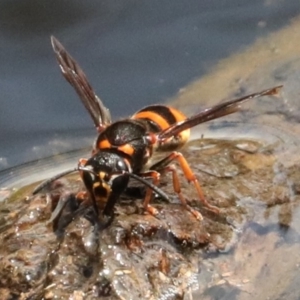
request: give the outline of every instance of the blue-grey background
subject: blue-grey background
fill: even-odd
[[[60,74],[50,43],[50,35],[55,35],[76,59],[87,74],[97,93],[110,109],[114,117],[126,116],[145,105],[165,101],[188,83],[204,74],[218,60],[242,49],[259,37],[264,36],[284,26],[300,12],[299,1],[265,0],[226,0],[128,0],[74,0],[70,1],[54,0],[49,1],[35,0],[1,0],[0,5],[0,170],[58,152],[87,146],[94,133],[92,122],[72,89]]]

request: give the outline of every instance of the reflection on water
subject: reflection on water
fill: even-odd
[[[0,186],[1,190],[0,197],[0,201],[3,201],[8,195],[26,185],[34,183],[34,182],[44,180],[53,176],[62,171],[76,167],[79,158],[84,157],[88,157],[90,152],[90,148],[83,148],[85,149],[71,151],[46,158],[23,164],[12,168],[6,169],[0,172]]]

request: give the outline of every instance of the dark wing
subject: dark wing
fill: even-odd
[[[256,93],[251,94],[237,99],[231,100],[227,102],[219,104],[210,108],[208,108],[193,116],[186,119],[186,120],[178,122],[172,125],[166,129],[160,132],[158,135],[159,140],[162,141],[180,133],[181,132],[189,128],[191,128],[199,124],[234,113],[240,109],[240,104],[248,100],[263,96],[277,95],[282,86],[279,86],[269,89]]]
[[[65,49],[59,41],[53,36],[51,36],[51,43],[63,75],[70,84],[74,87],[82,102],[86,108],[92,118],[95,125],[98,130],[101,131],[111,123],[111,116],[109,111],[104,105],[100,99],[95,93],[93,89],[89,83],[85,74],[77,63],[70,55]]]

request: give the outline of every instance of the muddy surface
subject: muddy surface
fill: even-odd
[[[108,228],[100,230],[90,206],[82,206],[75,196],[83,187],[77,175],[57,181],[49,191],[33,197],[27,197],[32,187],[22,189],[2,203],[0,209],[0,291],[3,299],[199,299],[200,295],[204,299],[249,299],[254,296],[258,299],[269,282],[262,282],[261,277],[278,278],[278,273],[288,270],[288,276],[283,277],[284,284],[268,288],[273,299],[292,299],[297,292],[297,270],[300,264],[299,245],[299,227],[296,222],[299,217],[300,169],[298,165],[284,167],[276,158],[277,146],[249,139],[228,140],[212,139],[198,139],[190,143],[182,150],[196,174],[210,203],[220,208],[219,216],[201,206],[194,188],[182,177],[182,188],[191,205],[202,213],[204,220],[198,221],[182,207],[173,191],[170,178],[166,177],[161,188],[171,196],[173,202],[167,203],[158,198],[154,199],[152,204],[160,211],[159,215],[155,217],[143,212],[141,198],[143,191],[133,182],[129,192],[135,191],[135,199],[125,194],[115,208],[115,218]],[[62,198],[67,203],[59,216],[52,222],[51,217],[56,206]],[[284,259],[283,267],[279,269],[271,262]]]

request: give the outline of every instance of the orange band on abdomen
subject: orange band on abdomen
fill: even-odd
[[[170,125],[163,117],[158,114],[154,112],[148,111],[141,111],[143,112],[139,112],[133,116],[132,115],[132,119],[143,119],[150,120],[155,123],[163,130],[169,127]]]
[[[178,122],[182,121],[186,119],[186,117],[183,113],[176,109],[168,106],[169,109],[173,116],[175,117],[176,121],[177,122]]]

